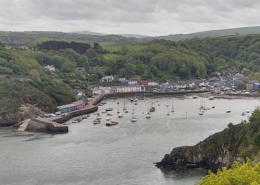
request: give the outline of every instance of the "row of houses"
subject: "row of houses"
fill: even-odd
[[[102,87],[96,87],[92,89],[92,93],[95,95],[102,94],[117,93],[130,92],[141,92],[146,90],[145,86],[141,85],[131,85],[127,86],[118,86],[104,87],[100,86]]]
[[[57,107],[60,113],[61,114],[71,112],[77,110],[79,110],[85,107],[85,102],[83,100],[79,100],[79,101],[74,102],[70,104],[59,106]]]
[[[138,80],[133,78],[128,80],[124,77],[125,78],[118,78],[120,79],[116,80],[120,82],[122,86],[134,85],[151,86],[157,86],[158,84],[159,83],[151,80]],[[112,75],[108,76],[102,77],[100,81],[102,82],[106,82],[110,83],[115,81],[114,77],[112,76],[114,75]]]

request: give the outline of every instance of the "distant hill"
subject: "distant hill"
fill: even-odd
[[[176,41],[188,39],[194,38],[195,37],[200,38],[211,37],[215,37],[231,35],[243,35],[256,34],[260,34],[260,26],[257,26],[253,27],[249,27],[235,28],[229,29],[215,30],[199,32],[187,34],[178,34],[165,36],[151,37],[146,37],[145,39],[149,40],[158,39],[163,39],[167,40]]]
[[[207,31],[187,34],[179,34],[164,36],[160,36],[154,37],[142,35],[134,34],[107,34],[88,31],[68,32],[41,31],[12,32],[4,31],[0,31],[0,41],[6,45],[14,46],[15,45],[26,45],[34,48],[36,44],[44,41],[48,41],[52,40],[61,41],[71,42],[71,41],[87,43],[92,45],[96,42],[104,46],[112,45],[116,45],[120,46],[125,45],[135,45],[139,44],[156,39],[163,39],[173,41],[178,41],[182,40],[191,39],[195,37],[199,38],[212,37],[216,37],[232,35],[241,35],[260,34],[260,26],[253,27],[249,27],[228,29]]]
[[[74,32],[67,32],[70,33],[83,34],[87,35],[91,35],[104,36],[108,34],[105,34],[96,32],[86,31],[76,31]]]
[[[115,35],[122,36],[128,38],[141,38],[150,37],[146,35],[134,34],[107,34],[95,32],[87,31],[77,31],[75,32],[67,32],[70,33],[82,34],[89,35],[93,35],[102,36]]]
[[[148,37],[148,36],[136,34],[117,34],[120,35],[124,37],[131,38],[131,37],[134,38],[143,38]]]

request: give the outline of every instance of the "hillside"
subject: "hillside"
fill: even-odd
[[[229,29],[215,30],[199,32],[187,34],[178,34],[165,36],[153,37],[148,37],[144,38],[147,40],[160,39],[170,40],[173,41],[177,41],[195,38],[199,38],[214,37],[218,37],[232,35],[247,35],[256,34],[260,34],[260,26],[254,26],[256,27],[251,27],[235,28]]]
[[[17,46],[26,45],[34,48],[36,44],[45,41],[53,40],[70,42],[72,41],[79,42],[88,43],[92,45],[96,42],[104,46],[107,45],[127,45],[138,44],[157,39],[157,40],[162,39],[173,41],[177,41],[189,39],[196,37],[197,38],[216,37],[232,35],[243,35],[260,34],[260,26],[256,26],[254,27],[249,27],[228,29],[216,30],[199,32],[195,33],[185,34],[179,34],[164,36],[152,37],[148,37],[144,35],[132,34],[114,34],[110,35],[88,31],[70,32],[71,33],[48,31],[34,31],[18,32],[14,32],[0,31],[0,41],[6,45],[11,46]]]

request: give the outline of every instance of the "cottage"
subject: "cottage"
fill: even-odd
[[[135,79],[130,79],[128,82],[129,85],[137,85],[138,83],[139,82]]]
[[[158,84],[158,82],[152,81],[148,81],[148,86],[157,86]]]
[[[54,66],[52,65],[48,65],[43,68],[50,70],[48,71],[55,71],[56,70]]]
[[[140,81],[140,85],[147,86],[148,86],[148,81]]]
[[[101,82],[113,82],[114,80],[114,79],[113,75],[108,76],[102,77]]]

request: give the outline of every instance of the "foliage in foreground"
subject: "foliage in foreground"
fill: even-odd
[[[200,181],[195,184],[198,185],[259,185],[260,183],[260,163],[255,164],[257,165],[252,165],[252,163],[248,158],[246,163],[242,164],[238,162],[234,162],[231,168],[229,170],[225,167],[218,171],[216,174],[211,172],[205,177],[203,177]]]

